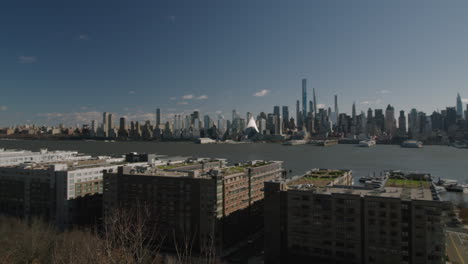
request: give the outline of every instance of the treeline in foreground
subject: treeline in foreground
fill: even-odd
[[[177,264],[202,263],[211,264],[222,263],[212,254],[207,254],[193,258],[191,246],[188,242],[183,245],[174,245],[175,252],[168,254],[164,254],[159,250],[167,238],[159,235],[155,230],[148,230],[145,217],[128,217],[122,213],[117,213],[106,221],[99,231],[87,229],[76,229],[65,231],[59,231],[50,225],[38,219],[28,221],[12,217],[0,216],[0,264],[89,264],[93,263],[114,264],[149,264]]]

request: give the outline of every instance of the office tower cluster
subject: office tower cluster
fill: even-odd
[[[115,114],[104,112],[102,116],[102,121],[92,120],[89,124],[73,127],[66,127],[62,125],[52,127],[29,125],[1,128],[0,137],[25,138],[41,138],[54,137],[77,138],[90,138],[112,140],[191,140],[202,139],[201,142],[210,142],[231,140],[238,141],[282,141],[298,139],[324,139],[328,138],[343,139],[356,139],[375,138],[388,142],[399,142],[406,139],[416,139],[431,143],[444,144],[467,140],[468,126],[468,105],[463,110],[463,101],[459,93],[456,98],[456,106],[428,114],[413,108],[407,114],[402,110],[398,112],[390,103],[385,109],[373,109],[369,108],[365,111],[357,109],[356,103],[352,103],[351,114],[340,112],[338,95],[334,95],[333,109],[318,103],[316,89],[312,88],[312,95],[309,101],[308,82],[304,77],[301,83],[301,99],[296,101],[295,112],[286,105],[274,105],[271,113],[261,112],[256,115],[249,111],[244,115],[234,109],[230,117],[226,117],[220,114],[214,117],[207,114],[203,116],[198,110],[188,114],[177,114],[168,116],[163,120],[161,111],[158,107],[154,112],[155,118],[151,120],[129,120],[125,117],[116,118]]]

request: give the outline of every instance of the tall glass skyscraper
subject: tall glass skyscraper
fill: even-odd
[[[461,118],[463,117],[463,109],[462,100],[459,93],[457,95],[456,108],[457,116]]]
[[[304,117],[307,115],[307,79],[303,78],[305,79],[302,79],[302,113]]]

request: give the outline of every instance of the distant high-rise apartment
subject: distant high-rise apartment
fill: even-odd
[[[251,112],[247,112],[246,115],[246,120],[250,120],[253,116]]]
[[[389,135],[394,135],[396,130],[396,123],[394,109],[395,108],[390,105],[388,105],[385,112],[385,130],[388,136]]]
[[[316,96],[315,88],[313,88],[313,100],[314,110],[314,114],[317,114],[317,104],[318,104]]]
[[[296,126],[299,128],[303,127],[302,126],[302,114],[300,108],[300,102],[298,99],[296,102]]]
[[[374,117],[375,125],[376,129],[380,132],[384,132],[385,126],[385,117],[382,109],[374,109]]]
[[[463,118],[463,107],[462,100],[459,93],[457,94],[456,107],[457,117],[459,118]]]
[[[401,135],[405,135],[406,133],[406,118],[405,113],[402,109],[400,112],[400,115],[398,120],[399,128],[398,126],[399,134]]]
[[[334,98],[334,110],[336,114],[337,117],[339,115],[338,100],[338,95],[335,95]]]
[[[160,108],[157,108],[156,111],[156,128],[158,128],[161,123],[160,112]]]
[[[414,137],[419,134],[419,128],[418,111],[414,108],[413,108],[408,115],[408,131],[411,136]]]
[[[212,123],[211,119],[209,115],[205,115],[204,118],[204,129],[207,130],[211,128],[212,124]]]
[[[305,120],[305,116],[307,115],[307,79],[303,78],[305,79],[302,79],[302,111],[303,117]]]
[[[464,113],[465,113],[465,117],[467,128],[468,126],[468,103],[466,106],[466,109]]]
[[[283,123],[283,127],[286,128],[288,124],[290,116],[289,115],[289,110],[288,106],[282,106],[282,113]]]
[[[97,133],[98,128],[97,121],[98,120],[92,120],[91,125],[91,136],[93,136],[94,137]]]
[[[102,125],[104,137],[108,137],[109,135],[109,113],[105,112],[103,114],[103,123]]]
[[[352,115],[353,125],[356,125],[356,120],[357,122],[356,117],[356,106],[355,102],[353,102],[352,107]]]
[[[274,106],[273,113],[274,115],[279,116],[280,116],[280,106]]]

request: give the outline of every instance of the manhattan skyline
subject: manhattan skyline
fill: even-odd
[[[352,104],[356,102],[357,112],[378,108],[384,109],[389,104],[408,113],[412,107],[427,113],[455,105],[454,95],[460,93],[464,106],[468,101],[467,53],[468,38],[464,32],[468,19],[465,14],[467,3],[458,2],[451,5],[437,1],[398,1],[383,3],[356,1],[349,3],[342,1],[297,1],[288,5],[275,1],[264,1],[231,3],[215,1],[201,1],[196,4],[191,3],[143,2],[136,6],[118,0],[111,6],[103,2],[82,1],[78,3],[62,3],[58,1],[27,2],[2,4],[0,11],[3,47],[0,61],[2,96],[0,100],[0,126],[28,123],[51,125],[61,123],[64,118],[72,124],[98,119],[106,111],[135,120],[154,120],[154,108],[161,108],[163,115],[189,113],[198,108],[204,114],[229,116],[233,108],[242,113],[271,112],[274,105],[288,106],[292,114],[297,99],[301,98],[301,79],[307,78],[307,91],[309,100],[315,87],[319,104],[333,108],[334,94],[338,94],[340,112],[350,113]]]

